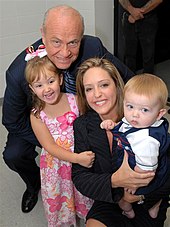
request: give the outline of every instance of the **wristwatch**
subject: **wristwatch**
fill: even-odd
[[[144,202],[145,196],[143,195],[139,195],[139,202],[138,200],[137,204],[143,204]]]

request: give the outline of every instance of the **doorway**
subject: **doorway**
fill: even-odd
[[[169,17],[170,9],[170,1],[168,0],[164,0],[158,7],[158,12],[159,26],[156,39],[155,50],[155,64],[165,61],[169,59],[170,59],[170,34],[169,30],[170,26],[170,21]],[[124,45],[122,29],[121,20],[123,12],[123,9],[118,0],[114,0],[114,55],[118,57],[120,60],[124,62]],[[137,54],[137,68],[141,70],[142,64],[142,57],[141,53],[140,46],[139,46]]]

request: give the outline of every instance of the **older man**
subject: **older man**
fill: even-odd
[[[26,190],[23,195],[21,208],[24,213],[30,212],[34,207],[38,199],[38,194],[40,187],[40,177],[39,168],[36,163],[35,159],[37,155],[35,148],[36,146],[40,146],[32,130],[29,117],[31,108],[31,97],[28,85],[24,77],[26,49],[21,53],[19,54],[6,71],[6,87],[3,106],[3,117],[2,122],[9,132],[8,135],[5,149],[3,155],[4,160],[8,167],[18,173],[25,183],[26,185]],[[58,68],[63,69],[64,75],[64,91],[74,93],[76,92],[75,85],[77,67],[86,59],[97,56],[109,59],[118,69],[125,82],[134,74],[105,48],[99,38],[84,35],[84,25],[83,18],[77,10],[67,6],[59,6],[50,9],[46,12],[41,30],[42,34],[42,41],[41,39],[34,43],[30,49],[33,51],[37,49],[41,43],[45,44],[47,55]]]

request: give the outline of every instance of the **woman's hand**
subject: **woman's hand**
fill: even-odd
[[[155,174],[154,172],[140,173],[138,173],[132,170],[129,165],[128,162],[128,155],[126,151],[124,151],[124,157],[123,162],[121,166],[116,172],[112,174],[111,179],[112,187],[115,188],[117,187],[130,188],[133,190],[135,190],[140,187],[147,186],[153,178]]]
[[[124,189],[124,194],[123,199],[128,202],[131,203],[135,202],[139,202],[140,200],[140,196],[131,194],[125,190]]]

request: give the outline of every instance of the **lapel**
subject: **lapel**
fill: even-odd
[[[100,165],[100,172],[102,169],[102,172],[112,172],[112,159],[109,146],[108,139],[105,130],[101,129],[100,126],[101,120],[99,116],[96,112],[92,111],[93,112],[89,112],[88,121],[87,126],[88,140],[90,144],[90,148],[96,155],[96,163],[98,166],[99,167]]]

